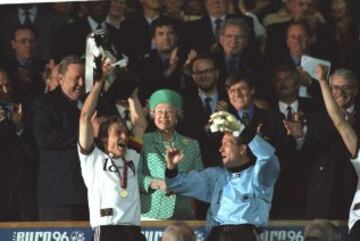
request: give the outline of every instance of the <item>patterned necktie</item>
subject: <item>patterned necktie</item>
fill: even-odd
[[[241,121],[243,124],[243,125],[248,126],[250,122],[249,114],[248,111],[243,111],[243,112],[242,116]]]
[[[96,28],[96,30],[98,30],[102,29],[102,25],[99,23]]]
[[[204,108],[206,115],[207,118],[209,118],[209,116],[210,116],[212,112],[210,103],[212,100],[212,98],[210,97],[206,97],[205,100],[205,104]]]
[[[287,110],[286,120],[291,121],[292,119],[293,113],[292,112],[292,108],[293,107],[289,106],[286,108]]]

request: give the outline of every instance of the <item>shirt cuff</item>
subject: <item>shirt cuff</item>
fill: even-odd
[[[166,178],[173,178],[177,176],[178,174],[178,168],[176,167],[175,169],[171,170],[167,168],[166,169],[165,174]]]

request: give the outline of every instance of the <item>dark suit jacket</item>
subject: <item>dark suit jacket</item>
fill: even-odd
[[[295,62],[294,62],[287,49],[287,53],[280,54],[269,59],[267,59],[267,66],[270,68],[275,68],[278,66],[286,64],[295,66]],[[312,79],[312,81],[311,85],[307,87],[309,93],[315,100],[317,105],[323,105],[323,103],[321,91],[318,81],[316,79]],[[310,54],[312,57],[326,59],[325,57],[321,56],[312,53]],[[271,73],[271,70],[267,71]]]
[[[86,204],[86,189],[80,171],[80,163],[78,157],[76,144],[78,137],[78,126],[80,111],[77,106],[77,103],[68,99],[62,92],[60,86],[35,101],[33,109],[33,128],[36,141],[39,151],[39,158],[40,162],[38,186],[39,190],[39,206],[44,207],[74,205],[81,205]]]
[[[209,53],[211,48],[216,41],[212,28],[210,16],[206,14],[202,19],[194,21],[187,24],[186,31],[186,44],[190,49],[194,49],[202,53]],[[249,26],[250,31],[253,33],[253,25],[254,27],[253,21],[251,17],[240,15],[242,16],[236,15],[227,15],[225,20],[232,18],[239,18],[244,20]]]
[[[263,56],[257,51],[251,48],[246,48],[240,56],[239,55],[239,60],[237,68],[237,72],[244,73],[251,72],[253,77],[254,85],[256,91],[255,93],[256,97],[260,98],[267,99],[269,95],[269,85],[270,81],[266,81],[268,76],[265,66],[265,60]],[[229,75],[226,63],[226,57],[222,49],[213,53],[214,60],[219,68],[219,85],[223,87]]]
[[[265,55],[269,58],[273,58],[279,55],[283,55],[288,53],[286,42],[286,35],[288,26],[290,25],[292,21],[280,23],[269,25],[267,28],[267,38],[265,46]],[[334,66],[336,59],[336,55],[334,51],[336,46],[335,41],[334,35],[330,27],[326,24],[320,24],[316,30],[316,43],[311,47],[313,55],[322,57],[331,61]]]
[[[56,56],[60,61],[64,57],[68,55],[76,55],[81,57],[85,54],[86,46],[86,41],[87,37],[92,31],[87,16],[86,16],[72,23],[66,23],[59,28],[57,38],[56,44],[57,48],[57,52]],[[115,40],[114,42],[120,44],[120,31],[111,25],[106,23],[105,25],[107,30],[111,33]]]
[[[42,80],[42,75],[46,62],[38,59],[32,59],[30,66],[29,64],[31,83],[29,84],[21,80],[19,73],[19,67],[21,67],[20,63],[16,59],[12,59],[4,63],[5,68],[8,72],[13,89],[14,93],[14,97],[15,101],[23,103],[28,104],[36,98],[43,94],[45,88],[45,84]]]
[[[131,16],[123,21],[120,26],[120,30],[123,36],[122,43],[123,48],[125,54],[131,58],[136,58],[149,52],[151,45],[151,41],[150,26],[149,24],[142,14],[136,14],[138,15]]]
[[[123,48],[124,53],[132,59],[136,59],[141,56],[149,52],[151,49],[152,35],[151,37],[150,26],[145,18],[142,13],[138,13],[125,19],[120,25],[121,39],[121,45]],[[184,25],[180,20],[172,19],[175,26],[178,37],[178,45],[183,47],[184,29]],[[159,18],[170,18],[163,15]]]
[[[142,103],[149,98],[152,93],[157,90],[163,88],[169,88],[181,93],[181,77],[182,73],[181,69],[176,70],[169,76],[165,77],[164,74],[165,68],[159,54],[156,50],[151,50],[147,55],[143,56],[137,64],[134,70],[138,73],[141,80],[139,91],[139,97]],[[180,55],[179,59],[180,58],[178,66],[182,66],[183,62],[181,59],[185,59]]]
[[[29,152],[33,147],[27,138],[26,139],[28,129],[23,129],[22,133],[18,134],[16,129],[12,121],[7,119],[0,122],[0,188],[1,197],[0,204],[0,221],[23,221],[36,220],[37,213],[36,208],[36,193],[37,163],[33,154]]]
[[[204,167],[215,166],[221,165],[221,161],[219,152],[220,142],[219,138],[215,135],[209,133],[211,132],[205,130],[204,126],[205,127],[209,120],[209,119],[206,115],[201,99],[198,95],[194,96],[186,96],[184,99],[184,120],[180,130],[178,131],[185,135],[195,139],[199,142]],[[222,91],[218,91],[218,101],[227,100],[227,96]]]
[[[305,160],[305,156],[303,148],[298,151],[296,147],[296,140],[292,137],[285,134],[277,150],[277,154],[280,162],[281,168],[280,174],[276,184],[273,199],[271,213],[271,218],[280,218],[284,219],[299,218],[304,218],[305,214],[306,198],[307,182],[308,178],[309,162]],[[299,103],[299,111],[304,114],[304,122],[306,123],[310,122],[313,115],[319,110],[316,106],[316,104],[313,100],[299,97],[298,99]],[[285,118],[278,107],[278,102],[276,101],[271,104],[271,109],[275,111],[280,120]],[[283,126],[283,133],[285,133],[285,129]]]
[[[340,136],[331,121],[327,113],[323,112],[313,118],[315,119],[309,123],[309,130],[304,147],[307,156],[306,159],[310,161],[310,165],[307,195],[307,205],[306,214],[307,218],[348,219],[348,213],[355,190],[357,182],[357,177],[353,166],[349,160],[351,156],[347,150]],[[359,136],[359,122],[357,121],[354,127],[357,131]],[[356,112],[356,119],[359,120],[359,110],[357,107]]]
[[[262,109],[255,107],[254,115],[250,120],[249,124],[244,130],[241,135],[245,138],[246,141],[251,141],[253,137],[257,134],[257,127],[262,123],[261,133],[266,140],[268,141],[276,148],[279,144],[283,136],[283,130],[281,124],[280,118],[271,110],[266,109]],[[230,105],[229,112],[233,114],[237,119],[241,120],[239,115],[237,111]]]
[[[37,32],[37,39],[34,57],[38,58],[42,60],[47,60],[54,57],[55,53],[55,47],[54,43],[57,29],[65,20],[60,16],[51,10],[45,9],[38,6],[38,11],[36,15],[35,20],[33,24]],[[7,12],[0,17],[0,29],[1,33],[0,40],[0,44],[1,58],[6,59],[13,57],[13,50],[10,43],[11,39],[11,33],[13,29],[16,25],[20,24],[18,16],[18,9],[16,8],[12,10]]]

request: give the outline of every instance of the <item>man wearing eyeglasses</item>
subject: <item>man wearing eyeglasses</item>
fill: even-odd
[[[309,121],[309,132],[306,138],[305,147],[308,151],[308,155],[312,158],[312,166],[310,167],[307,197],[307,205],[306,214],[307,218],[347,219],[350,206],[356,187],[356,174],[352,164],[347,160],[352,156],[346,148],[340,136],[326,113],[320,113],[313,122],[313,126]],[[355,101],[358,91],[358,86],[356,77],[350,70],[341,68],[335,71],[331,76],[329,81],[332,94],[337,104],[340,108],[346,120],[352,125],[355,130],[359,131],[359,110]]]
[[[219,71],[210,55],[198,55],[193,61],[191,67],[192,77],[194,86],[195,94],[191,95],[187,94],[184,98],[184,125],[180,126],[184,134],[199,141],[202,159],[204,167],[217,166],[221,164],[221,157],[218,151],[220,144],[220,138],[218,139],[214,136],[209,135],[207,131],[208,127],[208,120],[211,114],[216,111],[225,110],[227,107],[226,96],[225,92],[218,84]],[[195,212],[195,216],[200,219],[204,219],[206,215],[207,205],[203,204],[196,205]]]
[[[36,43],[36,39],[37,35],[36,31],[32,25],[18,25],[13,30],[11,40],[11,45],[14,52],[14,58],[6,62],[5,66],[9,73],[14,89],[14,96],[17,101],[24,103],[28,103],[42,94],[45,86],[42,80],[42,73],[44,69],[45,62],[34,57],[34,51]]]
[[[220,142],[216,143],[213,138],[207,134],[206,129],[210,115],[216,111],[222,110],[226,110],[227,107],[225,91],[218,84],[219,71],[210,55],[199,55],[194,60],[192,64],[192,76],[197,92],[194,96],[188,96],[184,98],[185,102],[184,107],[184,120],[185,125],[184,132],[189,136],[199,141],[200,147],[202,151],[203,163],[205,167],[214,166],[221,164],[217,161],[220,156],[217,150],[220,146]]]
[[[260,55],[256,49],[251,47],[251,31],[247,23],[240,19],[229,19],[224,24],[220,30],[219,39],[220,48],[214,52],[214,58],[216,63],[219,67],[219,73],[220,85],[223,85],[226,79],[233,74],[250,72],[257,73],[254,77],[255,86],[257,90],[257,96],[265,97],[263,92],[269,88],[265,87],[265,82],[260,84],[260,81],[264,80],[266,75],[264,73],[264,61],[263,56]]]

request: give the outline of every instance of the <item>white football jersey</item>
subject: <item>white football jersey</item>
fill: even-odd
[[[127,195],[125,198],[120,196],[120,190],[121,192],[119,170],[121,174],[124,163],[123,158],[111,158],[106,154],[96,147],[94,149],[90,154],[83,154],[80,150],[80,146],[78,146],[78,152],[81,165],[81,171],[88,193],[88,199],[90,214],[90,223],[92,227],[95,227],[105,225],[131,225],[140,226],[140,203],[137,170],[139,163],[139,154],[135,151],[131,149],[127,149],[126,153],[124,158],[128,164],[127,179]]]

